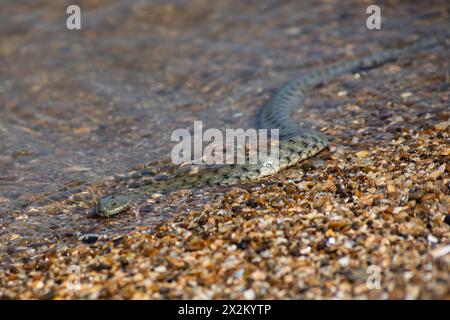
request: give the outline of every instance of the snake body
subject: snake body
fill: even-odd
[[[165,180],[155,181],[149,185],[144,186],[134,190],[132,195],[111,196],[102,199],[97,208],[98,215],[102,217],[109,217],[126,210],[132,205],[134,197],[146,196],[156,192],[164,193],[180,189],[215,185],[226,186],[258,179],[272,175],[288,167],[293,166],[306,159],[314,156],[327,146],[327,140],[325,136],[315,130],[301,126],[290,116],[294,110],[303,103],[308,92],[314,87],[342,74],[373,68],[390,61],[394,60],[407,53],[433,46],[439,43],[442,37],[430,37],[418,41],[406,47],[386,50],[363,58],[341,63],[337,63],[313,70],[307,74],[300,76],[289,81],[279,88],[264,107],[260,111],[257,118],[259,129],[279,129],[280,144],[279,149],[279,161],[278,166],[273,166],[264,161],[256,164],[245,164],[241,165],[235,164],[214,168],[195,175],[177,174]]]

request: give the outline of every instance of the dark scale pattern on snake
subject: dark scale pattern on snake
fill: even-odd
[[[136,198],[146,196],[156,192],[163,193],[186,188],[217,185],[224,186],[255,180],[272,175],[288,167],[293,166],[306,159],[314,156],[327,146],[327,140],[322,134],[311,129],[302,127],[291,118],[292,111],[303,103],[307,93],[314,87],[342,74],[373,68],[385,63],[396,59],[405,54],[436,45],[446,37],[443,36],[425,38],[403,48],[386,50],[357,60],[329,65],[312,71],[285,83],[272,97],[270,101],[260,110],[258,117],[258,127],[262,129],[279,129],[280,142],[279,153],[279,167],[273,167],[265,161],[257,164],[227,165],[193,175],[179,174],[162,181],[155,181],[149,185],[138,188],[129,195],[125,195],[103,198],[95,210],[100,217],[110,217],[130,208]]]

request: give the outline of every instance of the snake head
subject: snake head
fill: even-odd
[[[126,196],[121,195],[119,196],[109,196],[102,199],[101,200],[97,207],[97,215],[103,218],[108,218],[126,210],[128,210],[131,206],[131,202],[130,198]]]

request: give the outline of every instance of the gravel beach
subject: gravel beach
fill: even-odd
[[[149,177],[173,173],[178,168],[167,159],[173,145],[169,136],[175,128],[192,128],[193,121],[201,120],[210,128],[252,128],[257,111],[280,85],[308,69],[330,63],[346,61],[388,48],[399,47],[448,27],[450,8],[448,1],[387,1],[382,7],[383,21],[382,30],[366,30],[366,1],[132,1],[85,1],[80,1],[84,23],[80,31],[64,29],[66,3],[58,1],[35,1],[33,5],[7,0],[0,7],[0,299],[450,299],[450,54],[448,41],[431,49],[418,51],[374,69],[340,76],[313,90],[293,118],[324,133],[330,140],[329,147],[314,157],[276,175],[258,181],[229,187],[208,187],[151,195],[140,200],[134,209],[107,220],[89,216],[89,211],[103,195],[120,194]]]

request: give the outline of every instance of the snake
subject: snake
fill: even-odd
[[[306,159],[313,157],[328,146],[328,138],[320,132],[311,128],[302,126],[292,118],[292,112],[303,103],[309,91],[322,84],[340,75],[368,70],[397,59],[402,56],[420,49],[433,47],[443,40],[444,35],[426,37],[400,48],[392,48],[350,61],[335,63],[316,68],[287,82],[279,88],[259,111],[257,115],[257,128],[262,129],[279,129],[279,159],[277,167],[268,161],[259,161],[255,164],[232,164],[220,166],[206,170],[200,174],[175,174],[164,179],[152,181],[152,183],[135,189],[132,193],[105,197],[93,208],[96,214],[103,218],[109,218],[129,209],[137,198],[143,196],[149,196],[153,193],[165,193],[181,189],[188,189],[203,186],[228,186],[250,181],[255,181],[275,174],[282,170],[296,165]]]

